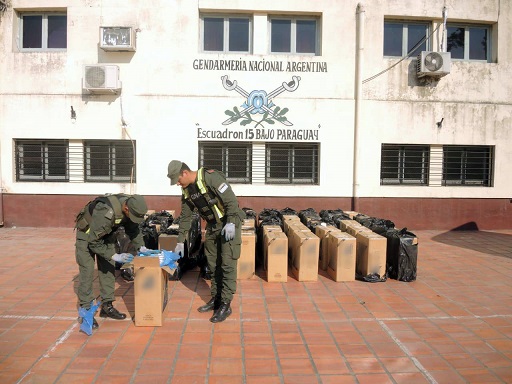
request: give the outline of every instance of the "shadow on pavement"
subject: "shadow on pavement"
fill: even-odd
[[[512,235],[502,233],[487,231],[480,231],[476,223],[474,222],[469,222],[448,231],[432,237],[432,240],[441,243],[449,245],[468,249],[492,255],[510,258],[512,258]]]

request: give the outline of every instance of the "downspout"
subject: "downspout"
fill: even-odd
[[[359,193],[358,189],[359,185],[358,175],[359,145],[359,130],[361,110],[362,92],[362,69],[364,45],[364,26],[365,10],[362,3],[358,3],[356,13],[356,60],[355,83],[355,105],[354,128],[353,161],[353,174],[352,201],[351,210],[357,212],[359,208]]]

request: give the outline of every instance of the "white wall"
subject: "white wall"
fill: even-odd
[[[352,180],[356,37],[356,1],[269,1],[157,0],[150,2],[105,0],[39,1],[51,8],[66,7],[68,18],[68,46],[66,52],[42,53],[19,52],[16,43],[16,16],[10,9],[0,20],[0,150],[2,189],[10,193],[93,194],[122,191],[153,195],[179,194],[178,188],[170,188],[166,173],[167,161],[178,158],[197,168],[197,129],[241,131],[246,129],[235,123],[224,127],[225,110],[242,104],[243,96],[223,88],[221,77],[227,75],[247,91],[262,89],[268,92],[298,75],[302,79],[296,92],[285,92],[275,99],[278,105],[289,108],[288,119],[294,124],[292,129],[316,131],[321,145],[321,184],[316,186],[233,185],[240,196],[352,196]],[[510,27],[512,14],[509,2],[501,1],[497,42],[492,48],[497,63],[453,62],[451,74],[427,85],[416,79],[414,59],[405,60],[393,69],[363,86],[362,119],[360,129],[359,197],[509,197],[512,185],[507,168],[512,161],[511,108],[512,82]],[[126,122],[128,135],[137,142],[137,185],[102,183],[41,183],[15,182],[13,138],[110,139],[128,138],[122,128],[122,118]],[[380,186],[380,147],[382,143],[496,145],[494,188]],[[363,78],[368,78],[397,62],[382,56],[384,17],[404,18],[408,15],[440,22],[442,9],[446,2],[449,19],[491,23],[498,22],[498,0],[411,1],[401,2],[378,1],[365,4],[365,40]],[[208,10],[254,14],[254,55],[221,55],[201,53],[199,47],[199,13]],[[322,56],[268,55],[268,13],[300,13],[322,16]],[[327,64],[327,72],[287,72],[199,70],[193,68],[194,60],[238,60],[248,65],[252,61],[279,61],[284,63],[315,62]],[[123,89],[120,96],[82,94],[82,66],[97,63],[119,65]],[[98,47],[100,25],[130,25],[137,29],[137,52],[105,52]],[[11,0],[15,10],[34,6],[32,0]],[[71,105],[78,115],[75,123],[70,118]],[[442,129],[435,123],[444,117]]]

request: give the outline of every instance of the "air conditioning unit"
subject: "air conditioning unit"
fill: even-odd
[[[119,79],[119,67],[116,65],[84,65],[83,82],[83,90],[92,93],[117,94],[121,91],[122,85]]]
[[[134,31],[132,27],[100,27],[100,48],[106,51],[135,51],[135,40],[136,42]]]
[[[440,77],[444,76],[450,73],[451,63],[451,52],[444,52],[422,51],[417,58],[417,76],[421,78],[425,76]]]

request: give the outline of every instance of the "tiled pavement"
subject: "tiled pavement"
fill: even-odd
[[[76,303],[77,267],[74,261],[74,235],[71,229],[1,228],[0,233],[0,383],[259,383],[372,383],[512,383],[512,230],[467,232],[415,231],[419,239],[418,279],[410,284],[393,280],[377,283],[354,282],[337,284],[323,274],[316,283],[302,283],[289,276],[288,283],[267,283],[260,271],[255,278],[239,282],[238,292],[233,302],[234,312],[225,322],[214,325],[208,321],[209,315],[195,311],[208,297],[208,286],[196,271],[189,271],[181,281],[171,281],[165,323],[163,327],[135,327],[131,320],[120,321],[98,318],[101,327],[90,337],[78,331]],[[116,287],[116,307],[133,315],[133,286],[118,277]]]

